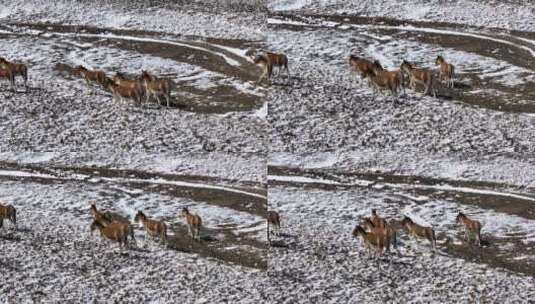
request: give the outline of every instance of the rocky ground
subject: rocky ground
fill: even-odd
[[[5,81],[0,81],[0,162],[0,201],[18,208],[18,230],[6,220],[0,232],[0,266],[5,270],[0,280],[0,302],[12,303],[74,301],[92,302],[281,303],[529,303],[535,296],[535,225],[533,161],[535,150],[534,62],[535,30],[532,4],[521,1],[303,1],[299,0],[153,1],[47,1],[0,1],[0,56],[25,62],[30,67],[29,90],[19,86],[14,94]],[[420,88],[395,97],[374,94],[365,81],[356,81],[349,72],[347,61],[350,54],[376,59],[389,69],[397,69],[403,59],[435,70],[434,59],[439,54],[457,66],[457,76],[453,90],[437,83],[437,97],[424,96]],[[375,261],[350,231],[373,208],[394,222],[406,216],[435,229],[438,240],[437,253],[400,231],[400,249]],[[173,87],[170,107],[115,101],[108,90],[96,85],[87,86],[72,70],[78,65],[104,70],[109,77],[119,71],[135,78],[144,69],[170,81]],[[165,245],[149,240],[138,223],[133,223],[137,244],[125,250],[89,232],[90,217],[87,207],[92,201],[119,219],[131,222],[138,209],[169,224],[170,238]],[[290,75],[278,75],[269,83],[254,85],[260,71],[245,54],[251,47],[283,52],[289,57]],[[466,244],[454,220],[460,210],[483,223],[482,247]],[[184,221],[176,215],[184,206],[203,216],[203,234],[200,242],[190,241]],[[269,247],[264,228],[267,207],[281,212],[282,230]]]
[[[268,6],[273,10],[268,21],[268,45],[273,50],[288,54],[291,75],[276,77],[268,96],[268,119],[271,125],[269,174],[269,208],[282,213],[283,232],[270,249],[270,275],[294,293],[291,302],[442,303],[529,303],[533,295],[533,209],[533,177],[530,173],[535,139],[530,135],[533,128],[533,38],[532,33],[507,30],[531,30],[530,21],[512,18],[512,11],[530,14],[530,6],[510,2],[511,11],[495,18],[488,2],[453,1],[433,9],[438,3],[429,1],[408,5],[404,2],[272,1]],[[458,71],[454,90],[437,84],[437,97],[423,96],[421,88],[398,97],[374,95],[366,83],[352,78],[347,63],[350,54],[378,60],[389,69],[397,69],[404,59],[435,70],[434,59],[440,53],[456,65]],[[354,226],[371,212],[372,207],[394,222],[407,215],[422,225],[434,227],[439,241],[437,254],[432,254],[428,245],[410,239],[400,230],[401,250],[376,262],[350,233]],[[454,218],[461,211],[482,222],[484,243],[480,248],[465,243]],[[477,27],[483,24],[487,27],[502,27],[493,31]],[[469,14],[474,8],[479,14]]]

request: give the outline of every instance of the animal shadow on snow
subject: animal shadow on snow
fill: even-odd
[[[12,233],[7,234],[3,233],[0,233],[0,239],[7,241],[9,241],[18,242],[22,240],[20,237]]]
[[[296,236],[295,238],[287,239],[277,239],[273,240],[273,238],[269,243],[269,247],[276,248],[282,248],[294,250],[298,250],[299,246],[299,243]],[[305,250],[303,246],[302,245],[302,249]]]
[[[21,227],[19,226],[15,231],[13,227],[9,227],[8,229],[4,228],[0,229],[0,239],[1,239],[8,241],[20,242],[22,239],[19,234],[25,234],[32,233],[32,230],[26,227]],[[6,225],[4,221],[4,227]]]
[[[200,236],[200,238],[201,243],[202,242],[206,242],[210,243],[211,242],[215,242],[219,240],[211,235],[204,235]]]
[[[282,240],[274,240],[269,243],[270,245],[270,247],[279,248],[290,248],[290,244]]]
[[[298,236],[294,234],[286,233],[283,232],[279,233],[278,237],[287,238],[291,238],[295,239],[299,237]]]
[[[453,90],[469,90],[474,89],[472,88],[474,87],[469,84],[459,81],[454,81],[454,86]],[[450,90],[452,90],[451,88]]]
[[[25,94],[34,91],[45,91],[45,89],[37,86],[35,87],[30,86],[30,83],[28,83],[28,88],[24,88],[23,84],[22,86],[18,86],[15,88],[15,92],[12,91],[10,85],[3,85],[1,79],[0,82],[0,92],[6,92],[14,94]]]

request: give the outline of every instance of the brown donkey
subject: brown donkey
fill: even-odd
[[[388,225],[387,224],[386,220],[378,215],[376,209],[372,209],[371,212],[371,221],[375,227],[384,228]]]
[[[369,84],[374,90],[374,92],[378,92],[382,90],[386,90],[390,91],[391,95],[396,96],[398,95],[398,91],[402,84],[402,77],[400,80],[399,74],[395,72],[384,70],[378,61],[375,61],[371,70],[366,71],[363,77],[369,79]]]
[[[440,80],[442,81],[446,81],[447,86],[453,88],[454,86],[454,80],[455,68],[453,64],[447,63],[443,57],[439,55],[436,59],[434,64],[439,66],[439,70]]]
[[[188,208],[184,207],[181,212],[182,213],[178,216],[186,219],[186,222],[188,226],[189,233],[192,238],[192,239],[196,239],[200,240],[200,230],[202,226],[202,221],[200,216],[189,212]]]
[[[278,212],[274,211],[268,211],[267,218],[267,234],[268,242],[271,242],[270,237],[270,225],[274,227],[274,229],[271,233],[273,233],[277,235],[280,235],[280,216]]]
[[[266,55],[270,62],[272,66],[273,67],[277,67],[278,70],[277,75],[278,76],[281,74],[283,69],[284,69],[288,78],[290,77],[290,75],[288,67],[288,59],[286,55],[281,53],[267,52],[266,51]]]
[[[368,231],[384,235],[388,242],[397,250],[397,232],[393,225],[388,224],[384,218],[379,217],[374,209],[372,209],[372,218],[365,218],[361,225]],[[390,247],[387,247],[388,252],[389,251]]]
[[[384,69],[378,60],[375,60],[372,69],[376,76],[383,75],[381,77],[389,79],[394,90],[396,96],[401,89],[405,95],[405,80],[404,73],[400,70],[395,70],[391,71]]]
[[[258,80],[257,80],[256,84],[259,84],[263,79],[267,79],[269,81],[270,77],[271,78],[273,67],[269,62],[269,59],[264,55],[256,55],[253,60],[253,63],[258,66],[262,68],[262,73]]]
[[[120,85],[110,80],[105,87],[112,93],[114,100],[118,100],[123,103],[125,103],[125,97],[133,100],[139,104],[141,103],[142,90],[141,86],[132,86]]]
[[[167,240],[167,228],[166,224],[162,221],[155,220],[147,218],[145,214],[139,210],[134,219],[135,222],[139,222],[145,229],[148,234],[152,237],[159,237],[161,242],[165,243]]]
[[[97,229],[100,231],[102,237],[106,238],[119,243],[121,250],[123,247],[129,245],[127,241],[129,233],[129,229],[125,229],[125,225],[129,225],[122,223],[118,222],[114,222],[104,226],[101,222],[94,220],[90,227],[91,231],[92,232]]]
[[[259,78],[256,83],[260,83],[264,79],[270,80],[273,73],[273,68],[278,66],[278,75],[282,74],[280,73],[283,68],[286,72],[288,79],[290,76],[288,66],[288,60],[286,55],[277,53],[267,52],[264,54],[260,54],[256,55],[253,59],[253,63],[258,66],[262,68],[263,72]]]
[[[434,86],[434,79],[432,71],[428,69],[415,68],[412,64],[405,60],[404,60],[400,66],[400,70],[409,75],[409,82],[412,90],[415,90],[417,83],[424,85],[425,89],[425,95],[432,93],[435,98],[436,96],[436,92]]]
[[[350,55],[348,61],[352,75],[356,75],[354,74],[357,73],[360,75],[361,79],[363,79],[372,72],[373,72],[373,68],[374,64],[373,62],[364,58],[356,56],[357,55]]]
[[[431,244],[433,251],[437,250],[436,249],[436,239],[434,230],[430,227],[425,227],[417,224],[412,221],[409,217],[405,216],[401,223],[402,227],[403,226],[410,236],[413,236],[417,238],[424,238],[428,240]]]
[[[102,226],[105,227],[112,224],[116,226],[121,226],[125,234],[129,235],[136,245],[136,240],[134,234],[132,226],[127,222],[121,220],[121,221],[113,219],[110,215],[104,212],[99,211],[94,203],[90,207],[90,212],[94,220],[93,224],[91,226],[91,235],[97,227],[94,223],[98,223]]]
[[[99,211],[94,203],[90,205],[90,212],[94,220],[100,223],[104,226],[108,225],[109,224],[113,221],[111,217],[107,214]]]
[[[158,79],[146,71],[142,71],[141,77],[140,78],[142,82],[146,97],[146,102],[148,102],[150,97],[151,96],[155,97],[158,101],[158,105],[161,105],[160,95],[161,96],[165,97],[167,103],[167,107],[170,107],[170,95],[171,85],[169,79]]]
[[[0,203],[0,228],[2,228],[4,219],[7,219],[11,221],[15,228],[16,231],[17,227],[16,214],[16,209],[11,205],[4,205]]]
[[[134,79],[129,78],[122,73],[120,72],[116,72],[116,73],[112,78],[111,80],[117,85],[125,87],[135,88],[140,89],[142,88],[142,84],[140,80]]]
[[[377,256],[382,255],[385,250],[385,248],[389,247],[389,242],[387,238],[386,238],[384,234],[375,232],[376,231],[367,232],[364,228],[358,225],[352,230],[352,235],[357,238],[359,238],[365,243],[366,247],[370,250],[374,249]]]
[[[13,63],[8,61],[4,58],[0,57],[0,77],[7,78],[10,82],[12,91],[15,92],[15,80],[16,76],[21,76],[24,81],[24,85],[26,92],[28,89],[27,85],[28,75],[28,69],[26,65],[21,63]]]
[[[91,83],[96,83],[100,85],[105,86],[107,81],[106,75],[104,71],[100,70],[90,70],[81,65],[79,65],[72,71],[77,75],[79,75],[83,77],[86,82],[87,86],[89,87]]]
[[[481,243],[480,238],[482,225],[479,221],[470,219],[466,215],[461,212],[460,211],[456,218],[456,222],[457,224],[461,224],[464,226],[465,230],[465,236],[467,241],[470,241],[470,235],[473,235],[475,239],[476,244],[481,247]]]

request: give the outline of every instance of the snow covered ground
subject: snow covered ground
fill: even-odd
[[[454,222],[456,213],[461,210],[486,223],[483,230],[484,238],[503,237],[503,232],[512,233],[516,229],[523,229],[525,220],[512,224],[518,218],[501,214],[497,217],[473,208],[460,207],[452,199],[438,199],[432,195],[428,197],[411,194],[405,190],[384,191],[380,189],[366,188],[324,190],[314,187],[304,186],[300,178],[296,176],[294,184],[271,184],[269,191],[270,208],[281,211],[283,224],[283,235],[273,241],[278,245],[270,249],[270,260],[269,274],[282,288],[286,301],[294,303],[328,302],[405,303],[458,303],[479,302],[528,303],[535,295],[533,289],[535,282],[532,275],[520,274],[491,265],[481,263],[482,252],[487,250],[498,256],[501,251],[523,261],[534,258],[530,253],[515,251],[514,246],[503,244],[503,249],[495,244],[483,249],[478,249],[462,244]],[[376,208],[384,217],[400,219],[403,213],[421,224],[431,224],[437,232],[439,245],[437,254],[431,254],[429,245],[411,240],[401,233],[399,251],[391,254],[391,265],[386,257],[377,262],[369,255],[362,244],[351,236],[351,229],[365,216],[369,216],[371,208]],[[452,255],[454,248],[465,248],[467,253]],[[453,241],[453,245],[440,245],[448,235]],[[528,264],[521,264],[518,269],[526,269]]]
[[[535,7],[527,1],[337,1],[280,0],[140,1],[104,0],[92,1],[0,1],[0,56],[28,63],[30,91],[9,92],[5,79],[0,82],[0,201],[18,208],[18,230],[5,221],[0,233],[0,303],[55,302],[246,303],[527,303],[535,297],[535,184],[533,156],[535,152],[535,22]],[[375,96],[366,84],[352,79],[346,62],[350,54],[380,60],[384,67],[395,70],[404,59],[435,70],[434,59],[439,53],[458,68],[454,90],[438,85],[437,98],[410,91],[398,98]],[[72,70],[77,64],[105,71],[109,77],[119,71],[133,77],[147,69],[173,83],[172,108],[116,103],[106,89],[86,85]],[[438,250],[432,255],[427,244],[410,239],[401,231],[399,251],[374,262],[360,242],[350,235],[352,228],[374,208],[394,222],[406,215],[437,230]],[[170,240],[164,246],[148,239],[139,224],[134,224],[137,245],[121,251],[113,244],[89,233],[90,202],[129,223],[138,209],[169,224]],[[276,76],[270,85],[254,85],[261,72],[244,53],[251,47],[283,52],[289,57],[290,78]],[[483,223],[481,248],[466,244],[454,220],[460,210]],[[185,206],[202,216],[204,226],[200,243],[190,241],[184,221],[176,215]],[[267,208],[281,212],[282,232],[268,247],[265,217]]]
[[[238,192],[215,186],[152,180],[139,180],[95,177],[89,179],[67,174],[61,177],[12,170],[0,172],[0,200],[17,208],[18,228],[16,232],[8,222],[0,233],[3,270],[0,301],[5,303],[73,301],[85,301],[156,302],[181,300],[192,303],[204,298],[207,303],[213,297],[239,303],[262,300],[264,296],[257,285],[268,284],[268,279],[264,272],[266,267],[265,234],[265,221],[262,215],[250,212],[255,209],[262,210],[262,200],[258,199],[256,192]],[[99,208],[131,221],[137,210],[143,210],[149,217],[164,220],[169,226],[169,246],[163,246],[147,238],[144,231],[135,224],[137,245],[121,252],[116,245],[88,232],[91,219],[88,209],[90,203],[96,203]],[[183,220],[176,216],[183,206],[202,216],[204,225],[201,244],[190,244]],[[235,294],[236,286],[241,286],[243,292]],[[242,205],[247,211],[238,211]]]
[[[230,39],[263,40],[262,30],[266,24],[262,12],[263,8],[259,5],[256,11],[231,11],[212,6],[217,5],[217,1],[180,1],[180,3],[165,3],[138,1],[116,1],[112,0],[82,1],[73,2],[66,0],[57,1],[40,0],[36,1],[1,1],[0,18],[5,22],[26,22],[30,20],[34,23],[57,23],[67,25],[85,25],[95,27],[122,29],[131,29],[172,33],[188,36],[214,37]],[[252,3],[256,1],[245,0],[241,3]]]
[[[268,97],[271,132],[268,170],[269,190],[269,208],[281,212],[283,233],[270,249],[270,275],[280,281],[285,290],[297,290],[289,302],[442,303],[487,302],[528,303],[533,296],[535,254],[533,193],[534,179],[532,173],[535,139],[531,136],[534,126],[533,36],[529,33],[506,32],[513,29],[532,30],[532,20],[517,20],[507,13],[487,23],[485,18],[494,18],[486,2],[474,3],[479,13],[473,15],[467,1],[451,1],[434,10],[425,10],[438,2],[378,1],[270,1],[268,6],[276,11],[268,20],[267,44],[271,50],[285,53],[289,59],[291,78],[276,77]],[[403,60],[413,61],[417,66],[435,69],[434,60],[440,54],[457,67],[456,88],[451,90],[439,85],[437,99],[408,90],[406,95],[398,98],[375,96],[365,82],[357,83],[350,75],[347,61],[350,54],[378,60],[389,69],[397,69]],[[390,220],[399,221],[405,215],[424,225],[433,226],[439,239],[438,254],[432,255],[427,244],[414,242],[401,232],[401,250],[391,255],[392,265],[383,259],[378,263],[371,259],[361,243],[350,236],[351,230],[373,207]],[[477,248],[464,242],[454,217],[461,211],[483,223],[483,247]],[[504,31],[477,29],[466,25],[502,26]],[[454,17],[435,18],[433,12],[447,12]],[[438,21],[449,21],[457,24],[442,24]],[[365,17],[389,17],[393,20]]]
[[[243,55],[245,50],[217,44],[187,41],[178,43],[170,38],[139,38],[135,34],[116,36],[94,34],[89,42],[84,35],[60,33],[56,27],[39,30],[11,26],[9,35],[4,36],[1,42],[11,46],[3,51],[3,56],[25,62],[30,66],[30,91],[24,93],[22,86],[15,95],[8,90],[7,84],[3,82],[0,130],[3,134],[1,152],[19,157],[21,151],[55,152],[55,161],[73,165],[94,164],[134,166],[139,163],[148,163],[150,158],[154,166],[161,167],[191,156],[198,159],[197,164],[204,164],[207,159],[217,159],[215,168],[206,165],[194,174],[214,175],[206,171],[218,171],[217,175],[240,179],[261,180],[263,172],[251,170],[251,164],[257,169],[264,164],[266,125],[262,97],[265,93],[264,89],[253,86],[252,81],[256,72]],[[151,105],[137,106],[114,102],[110,93],[96,87],[88,88],[83,81],[71,73],[72,68],[80,64],[93,68],[103,69],[110,76],[119,71],[135,76],[142,70],[149,70],[158,75],[163,75],[177,84],[172,96],[179,104],[173,109],[157,108]],[[179,47],[181,52],[178,58],[155,51],[155,56],[149,53],[154,43],[169,43],[168,52],[173,52],[172,47]],[[192,160],[182,167],[200,167]],[[141,45],[127,45],[133,40]],[[202,156],[208,152],[214,152],[213,156]],[[235,167],[234,174],[228,167]],[[239,170],[240,159],[243,169]]]
[[[101,168],[131,170],[149,173],[193,175],[245,182],[266,183],[266,160],[264,156],[252,153],[248,154],[238,154],[211,152],[197,153],[135,153],[121,152],[104,154],[97,152],[74,152],[70,153],[50,152],[0,152],[0,158],[3,162],[24,165],[33,165],[47,167]]]
[[[270,280],[266,274],[267,260],[265,225],[266,197],[267,106],[264,102],[265,88],[253,85],[259,72],[244,54],[249,47],[260,47],[263,42],[264,15],[253,1],[240,1],[248,11],[236,10],[237,1],[172,4],[162,5],[116,1],[51,2],[47,1],[3,1],[0,6],[0,56],[27,63],[29,70],[29,92],[19,86],[16,93],[9,92],[5,79],[0,82],[0,161],[0,200],[17,208],[18,229],[14,230],[8,222],[0,232],[0,265],[3,271],[0,281],[0,303],[70,302],[168,303],[172,302],[199,303],[223,302],[236,303],[265,302]],[[135,77],[144,69],[173,81],[172,108],[116,103],[110,93],[97,86],[89,87],[71,71],[77,65],[103,70],[110,76],[119,71]],[[120,252],[116,245],[89,234],[90,216],[87,208],[92,201],[101,209],[130,222],[137,210],[143,210],[149,217],[164,220],[169,227],[169,243],[161,245],[148,239],[138,224],[134,223],[137,245]],[[203,217],[201,242],[190,241],[184,220],[176,216],[184,206]]]
[[[484,42],[474,39],[473,44],[484,45],[494,53],[472,47],[462,31],[449,31],[445,34],[440,34],[409,30],[403,27],[344,23],[334,26],[322,18],[271,18],[268,39],[271,48],[286,53],[290,59],[290,68],[293,76],[288,80],[281,78],[273,80],[277,89],[269,91],[269,120],[271,124],[271,161],[293,167],[319,167],[348,171],[371,172],[375,170],[430,177],[491,181],[524,186],[533,185],[533,177],[521,173],[532,165],[528,156],[535,152],[535,139],[528,130],[533,130],[533,66],[527,62],[517,62],[510,52],[522,52],[523,56],[529,56],[523,45],[514,46],[483,37]],[[442,54],[458,67],[457,87],[449,90],[438,84],[438,99],[407,90],[407,95],[398,98],[374,96],[372,90],[364,83],[356,83],[350,75],[347,60],[351,53],[378,60],[389,69],[396,69],[403,59],[414,62],[419,66],[433,68],[435,55]],[[533,52],[533,46],[526,47]]]
[[[338,15],[347,14],[375,17],[385,17],[404,20],[410,20],[451,23],[485,27],[494,27],[508,30],[535,31],[535,7],[531,1],[493,1],[459,0],[448,1],[434,0],[404,0],[400,1],[384,0],[347,1],[341,0],[268,0],[268,7],[271,11],[280,12],[296,11],[317,14],[334,14]]]

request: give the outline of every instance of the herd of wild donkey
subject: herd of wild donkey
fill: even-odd
[[[142,71],[141,75],[137,78],[129,78],[119,72],[114,75],[111,79],[107,77],[104,71],[100,70],[90,70],[80,65],[73,69],[73,74],[83,77],[89,87],[93,84],[99,85],[111,92],[115,100],[119,100],[123,102],[128,98],[133,100],[140,104],[144,96],[147,104],[151,97],[157,100],[159,106],[161,104],[161,97],[165,98],[168,107],[170,107],[171,82],[167,79],[160,79],[146,71]],[[0,56],[0,78],[6,78],[10,82],[12,91],[16,90],[15,79],[18,75],[24,79],[24,86],[27,91],[28,69],[26,65],[22,63],[11,62]]]
[[[398,231],[403,230],[411,237],[418,239],[425,239],[429,241],[433,250],[436,251],[436,240],[434,228],[420,225],[414,222],[410,217],[406,216],[399,222],[393,221],[387,222],[385,218],[379,216],[374,208],[371,212],[371,217],[364,218],[360,223],[356,225],[352,232],[352,236],[356,238],[360,238],[368,250],[374,252],[376,257],[380,256],[385,252],[390,252],[391,245],[397,250],[397,237]],[[460,224],[464,229],[466,241],[470,242],[472,237],[477,246],[481,246],[481,230],[482,226],[480,222],[470,218],[460,211],[456,217],[456,224]],[[280,216],[278,212],[274,211],[269,211],[267,220],[268,224],[268,240],[271,244],[269,227],[271,224],[275,228],[273,233],[280,234]]]
[[[352,72],[360,74],[361,79],[368,79],[368,83],[376,92],[384,90],[389,91],[393,96],[397,96],[400,91],[405,89],[405,80],[408,76],[410,88],[414,90],[417,83],[424,86],[426,94],[436,95],[433,70],[415,67],[410,63],[404,60],[400,66],[400,70],[392,71],[385,70],[377,60],[373,61],[350,54],[349,63]],[[130,98],[140,102],[144,94],[147,102],[151,96],[155,97],[161,105],[160,97],[164,96],[169,107],[170,91],[170,84],[168,80],[159,79],[144,70],[138,79],[129,79],[119,72],[111,79],[107,78],[105,72],[98,70],[89,70],[79,65],[74,72],[84,78],[88,85],[92,83],[97,83],[110,90],[116,98]],[[397,232],[400,228],[405,230],[410,236],[427,239],[435,251],[436,243],[435,231],[430,227],[424,227],[413,222],[409,217],[405,217],[398,225],[389,223],[384,219],[377,215],[376,211],[372,209],[372,216],[355,227],[352,233],[354,237],[360,238],[369,249],[374,249],[378,256],[390,249],[390,244],[397,248]],[[91,226],[91,231],[98,229],[103,237],[119,242],[120,246],[126,245],[128,237],[133,238],[133,228],[123,221],[113,220],[107,213],[99,212],[94,204],[90,209],[94,220]],[[250,50],[245,54],[250,57],[254,64],[262,68],[262,73],[257,83],[265,79],[269,81],[272,76],[274,68],[278,68],[278,76],[284,70],[289,78],[288,59],[286,55],[278,53]],[[167,238],[167,228],[164,222],[147,218],[140,210],[136,215],[134,220],[142,225],[150,236],[159,238],[165,242]],[[0,58],[0,76],[10,80],[13,90],[15,76],[22,75],[26,87],[27,77],[27,69],[24,64],[7,62],[4,58]],[[455,220],[464,226],[467,240],[473,236],[477,245],[480,246],[481,223],[468,217],[460,212]],[[454,66],[446,61],[442,56],[437,56],[435,64],[439,66],[439,81],[445,81],[448,87],[454,88]],[[185,218],[189,228],[189,232],[193,239],[200,239],[199,233],[202,223],[201,218],[197,215],[189,213],[188,209],[184,208],[179,216]],[[280,228],[280,215],[275,211],[269,211],[267,219],[267,236],[270,243],[270,225],[275,227],[275,233],[279,234]],[[4,219],[10,219],[16,226],[16,210],[11,206],[0,205],[0,229]]]
[[[401,90],[405,95],[405,80],[408,79],[410,89],[415,90],[417,84],[423,85],[425,90],[424,94],[431,94],[436,97],[435,71],[428,68],[417,68],[412,64],[404,59],[399,70],[390,71],[383,68],[379,61],[366,59],[355,55],[350,55],[348,61],[352,74],[359,74],[362,80],[367,79],[374,92],[388,91],[392,96],[398,96]],[[377,214],[376,210],[372,210],[372,216],[365,219],[353,229],[352,234],[355,238],[360,238],[367,248],[374,251],[377,256],[390,251],[390,245],[397,249],[397,232],[401,229],[407,232],[409,236],[428,240],[431,244],[433,252],[436,248],[436,242],[435,231],[430,227],[425,227],[416,223],[409,217],[405,216],[401,222],[388,222]],[[255,54],[251,52],[251,57],[254,63],[262,68],[263,72],[257,82],[258,83],[265,79],[269,81],[272,77],[274,68],[278,68],[278,76],[284,70],[289,79],[288,58],[285,54],[267,52],[263,54]],[[456,218],[456,223],[463,225],[465,232],[465,237],[468,242],[473,238],[476,244],[480,246],[481,225],[479,221],[471,219],[460,211]],[[439,82],[445,82],[447,87],[454,88],[455,67],[440,55],[435,58],[435,65],[439,67],[438,72]],[[280,215],[275,211],[268,211],[268,240],[271,244],[269,226],[274,226],[274,232],[278,234],[280,229]]]
[[[417,68],[412,64],[405,60],[401,64],[399,70],[390,71],[383,68],[379,61],[374,61],[354,55],[349,56],[349,65],[353,74],[358,73],[362,79],[368,78],[368,84],[373,88],[375,93],[384,90],[388,91],[396,97],[401,89],[405,93],[405,80],[407,75],[411,89],[415,90],[417,84],[423,85],[425,89],[425,94],[432,94],[436,97],[434,74],[433,69],[423,68]],[[138,78],[129,78],[121,73],[116,73],[110,80],[103,70],[90,70],[80,65],[73,70],[74,74],[84,78],[88,86],[95,83],[112,92],[114,99],[124,101],[124,98],[129,98],[140,104],[144,95],[146,103],[153,96],[161,106],[161,97],[165,98],[168,107],[170,107],[171,91],[172,82],[167,79],[160,79],[144,70]],[[287,56],[283,54],[264,51],[260,52],[253,49],[246,51],[246,56],[250,57],[255,65],[259,66],[263,71],[256,84],[265,79],[269,81],[272,76],[274,68],[278,68],[279,76],[284,69],[289,78],[288,60]],[[27,89],[28,70],[26,64],[10,62],[0,56],[0,78],[6,78],[10,81],[12,90],[15,91],[15,77],[20,75],[23,79],[25,88]],[[439,66],[439,81],[446,81],[448,87],[454,88],[455,67],[441,56],[437,56],[435,64]]]
[[[396,97],[401,90],[405,93],[405,84],[407,79],[412,90],[415,90],[417,84],[423,85],[425,89],[425,94],[431,94],[436,98],[435,81],[435,74],[433,70],[429,68],[418,68],[408,61],[403,60],[399,70],[385,70],[378,60],[371,60],[354,55],[350,55],[348,60],[349,66],[353,75],[360,74],[361,79],[368,79],[368,83],[376,93],[382,91],[388,91],[392,95]],[[284,69],[289,78],[288,59],[285,54],[266,52],[262,54],[255,54],[249,51],[254,63],[262,68],[263,72],[257,82],[258,83],[265,79],[269,81],[272,76],[274,68],[278,68],[278,76]],[[439,68],[439,80],[446,83],[447,87],[454,88],[455,66],[447,61],[440,55],[435,58],[435,63]]]
[[[369,249],[374,249],[379,256],[385,251],[390,251],[390,244],[397,248],[397,232],[401,227],[411,236],[427,239],[431,244],[434,251],[436,247],[436,239],[434,230],[430,227],[425,227],[413,222],[409,217],[405,217],[399,224],[389,223],[377,214],[376,210],[372,210],[372,217],[364,219],[362,223],[356,226],[351,234],[355,237],[360,237]],[[93,220],[90,226],[91,232],[98,229],[102,236],[118,243],[121,248],[128,245],[128,238],[135,242],[133,228],[127,220],[114,218],[110,213],[99,211],[95,204],[91,204],[89,210]],[[159,238],[162,243],[167,243],[167,225],[162,221],[148,218],[142,211],[138,211],[134,218],[134,222],[138,222],[146,231],[151,238]],[[477,245],[480,245],[481,222],[473,220],[460,212],[456,218],[456,223],[464,225],[467,241],[473,236]],[[200,231],[203,223],[200,216],[192,213],[186,208],[182,208],[178,218],[184,218],[188,227],[190,236],[195,240],[200,240]],[[267,238],[271,244],[270,233],[280,234],[280,214],[275,211],[269,211],[267,215]],[[3,220],[10,220],[16,229],[17,225],[17,210],[11,205],[0,204],[0,228],[3,228]],[[270,232],[270,226],[274,226],[275,230]]]
[[[108,212],[99,211],[95,204],[91,204],[89,210],[94,221],[90,225],[91,234],[98,229],[102,237],[119,243],[120,249],[129,245],[129,239],[135,243],[134,231],[128,220],[114,216]],[[138,222],[145,230],[148,236],[152,238],[158,238],[164,245],[168,241],[167,230],[167,225],[162,221],[148,218],[142,211],[138,211],[134,218],[134,222]],[[202,225],[202,220],[199,215],[191,213],[185,206],[178,215],[179,218],[183,218],[188,226],[189,234],[193,240],[200,240],[200,233]],[[0,203],[0,228],[3,228],[3,220],[10,220],[17,230],[17,210],[11,205],[5,205]]]

